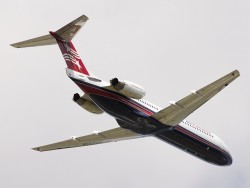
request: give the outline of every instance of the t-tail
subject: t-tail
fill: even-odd
[[[69,69],[79,72],[86,75],[90,75],[90,74],[83,63],[74,46],[72,42],[71,41],[78,32],[86,22],[89,18],[84,15],[83,15],[78,18],[63,27],[55,32],[49,32],[50,34],[42,36],[28,40],[12,44],[10,45],[17,48],[40,46],[56,44],[58,44],[64,59]]]

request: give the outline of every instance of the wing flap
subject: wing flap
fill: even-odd
[[[209,100],[223,89],[239,76],[240,76],[240,74],[238,70],[236,70],[232,72],[215,81],[208,85],[196,91],[182,99],[177,102],[153,115],[154,118],[167,125],[169,125],[174,126],[178,124],[189,115]]]
[[[120,128],[117,128],[102,132],[85,136],[79,137],[74,137],[71,139],[51,144],[34,148],[31,148],[38,151],[45,151],[63,149],[77,147],[92,145],[100,144],[110,142],[114,142],[124,140],[133,139],[143,137],[143,135],[138,134],[131,131],[127,129],[125,129],[118,127]]]

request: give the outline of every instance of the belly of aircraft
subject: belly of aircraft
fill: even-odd
[[[155,136],[161,140],[166,142],[190,154],[201,159],[213,164],[224,166],[222,165],[229,165],[232,163],[232,159],[230,155],[223,151],[217,146],[210,143],[204,140],[195,138],[185,133],[180,131],[175,128],[171,130],[162,132],[163,133],[157,133]]]
[[[141,134],[152,134],[161,130],[169,128],[168,126],[163,125],[159,122],[158,121],[139,110],[130,106],[130,105],[119,101],[102,96],[98,95],[90,94],[90,98],[103,110],[107,113],[114,117],[118,120],[118,124],[123,128],[127,128]]]

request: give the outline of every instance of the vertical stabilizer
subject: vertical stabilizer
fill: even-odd
[[[58,44],[64,59],[66,63],[68,68],[75,71],[79,72],[86,75],[89,75],[89,73],[83,63],[74,46],[72,42],[70,41],[68,42],[58,36],[56,33],[50,32],[50,33],[56,40]]]

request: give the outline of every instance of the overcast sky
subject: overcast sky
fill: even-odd
[[[250,187],[249,139],[250,69],[250,0],[212,0],[208,1],[192,0],[128,0],[122,1],[110,0],[33,1],[29,0],[17,1],[9,0],[2,3],[0,14],[1,24],[1,65],[0,84],[1,88],[0,109],[1,116],[0,147],[0,187],[22,187],[31,188],[58,187],[62,188],[75,187],[99,187],[116,188],[141,187],[145,188],[186,187],[199,188],[228,187]],[[50,31],[54,31],[83,14],[87,15],[89,20],[73,41],[77,50],[88,68],[96,75],[106,80],[116,77],[133,81],[145,87],[147,91],[146,99],[162,107],[168,106],[170,101],[175,101],[189,94],[190,90],[198,89],[237,68],[241,72],[241,76],[214,98],[186,119],[222,138],[231,151],[234,163],[228,167],[219,167],[204,162],[154,138],[146,138],[81,148],[39,153],[29,148],[67,139],[71,136],[80,136],[88,134],[95,130],[107,130],[118,126],[113,118],[107,115],[93,115],[83,110],[72,101],[73,94],[77,92],[82,93],[65,74],[65,63],[57,46],[51,46],[21,49],[11,48],[9,44],[46,34]]]

